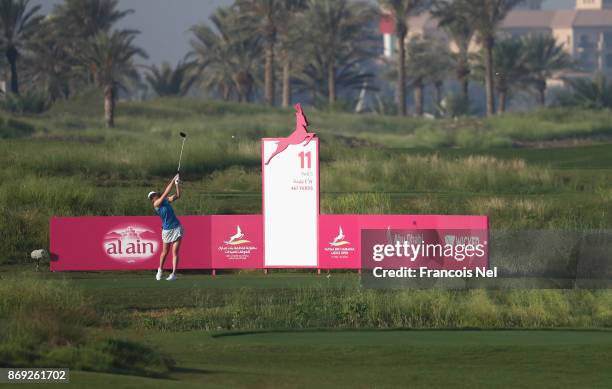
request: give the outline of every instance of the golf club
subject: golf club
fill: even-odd
[[[178,165],[177,172],[177,174],[180,173],[180,169],[182,158],[183,150],[187,134],[183,132],[181,132],[179,133],[182,138],[182,143],[181,148]]]

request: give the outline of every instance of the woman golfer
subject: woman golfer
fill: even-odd
[[[156,280],[161,280],[163,272],[163,266],[167,256],[170,246],[172,246],[173,259],[172,266],[172,273],[165,279],[168,281],[174,281],[176,278],[176,270],[179,259],[179,253],[181,241],[184,233],[182,226],[175,214],[170,202],[171,203],[180,198],[179,175],[177,174],[168,184],[163,193],[151,191],[147,197],[151,201],[156,213],[162,218],[162,235],[163,247],[160,259],[160,264],[156,276]],[[169,195],[174,184],[177,193]]]

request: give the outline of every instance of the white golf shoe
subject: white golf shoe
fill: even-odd
[[[176,275],[173,273],[172,273],[165,279],[168,281],[175,281],[176,279]]]
[[[158,281],[161,280],[163,273],[162,269],[160,267],[157,271],[155,279]]]

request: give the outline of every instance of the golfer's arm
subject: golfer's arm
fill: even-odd
[[[173,183],[175,179],[174,177],[173,180],[169,183],[164,191],[160,196],[155,202],[154,205],[157,207],[159,207],[163,201],[169,194],[172,188]]]
[[[173,195],[173,200],[179,199],[181,197],[181,193],[180,186],[177,182],[175,185],[176,189],[176,192],[174,196]]]
[[[173,202],[181,197],[180,191],[181,193],[179,184],[175,181],[176,193],[172,195],[169,196],[168,199],[169,202]]]

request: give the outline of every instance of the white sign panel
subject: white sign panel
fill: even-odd
[[[319,204],[319,146],[317,137],[298,144],[292,144],[279,153],[279,143],[287,138],[278,139],[262,139],[263,203],[265,246],[265,267],[316,267],[318,263],[318,226]]]

